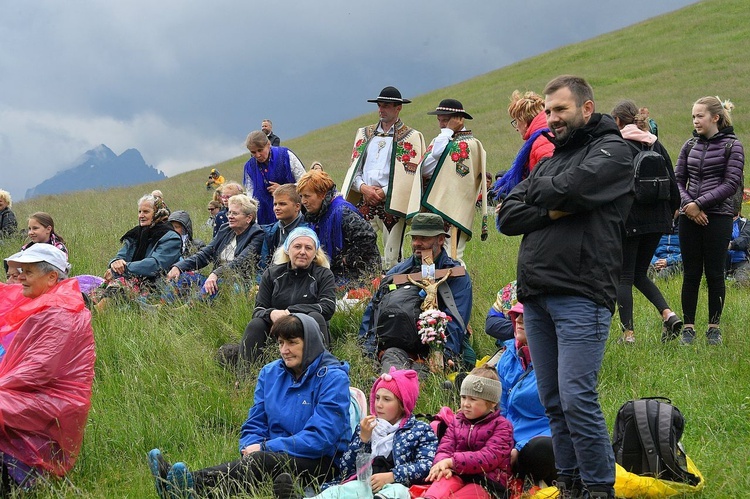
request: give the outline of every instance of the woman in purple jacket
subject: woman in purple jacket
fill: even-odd
[[[682,344],[693,344],[696,334],[694,325],[700,284],[704,267],[708,288],[708,328],[706,334],[708,345],[721,345],[722,339],[719,324],[725,297],[724,266],[732,229],[732,197],[743,184],[744,151],[732,128],[730,114],[733,107],[730,101],[721,102],[718,97],[708,96],[696,101],[692,109],[692,118],[694,127],[693,138],[687,141],[680,151],[675,172],[681,198],[679,228],[684,270],[682,301],[684,324],[681,340]]]

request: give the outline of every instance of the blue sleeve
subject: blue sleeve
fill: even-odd
[[[268,427],[269,429],[265,407],[264,386],[269,366],[265,366],[261,371],[257,380],[254,395],[254,402],[248,413],[248,418],[242,426],[239,441],[239,448],[240,452],[246,447],[253,444],[262,444],[269,436]]]
[[[179,259],[181,255],[181,238],[176,232],[170,231],[159,239],[149,255],[136,262],[129,262],[127,265],[127,273],[135,275],[152,277],[168,271]]]
[[[411,430],[413,438],[409,439],[407,443],[410,456],[400,456],[399,463],[392,470],[394,477],[394,481],[408,487],[413,484],[423,482],[429,473],[431,467],[436,453],[438,443],[437,437],[431,427],[425,423],[420,422]]]
[[[217,247],[218,241],[215,236],[210,242],[196,253],[188,258],[181,261],[174,265],[182,271],[192,271],[201,269],[205,267],[214,260],[217,253]]]
[[[113,259],[109,260],[109,266],[113,262],[117,260],[122,259],[129,263],[135,250],[134,241],[130,239],[125,239],[122,246]]]
[[[301,431],[288,437],[278,437],[266,441],[262,449],[273,452],[285,452],[299,457],[315,459],[325,455],[334,456],[343,434],[348,433],[350,429],[349,420],[349,378],[343,370],[329,368],[327,374],[320,379],[319,385],[315,391],[319,393],[314,402],[314,412]]]
[[[373,320],[373,299],[368,304],[363,314],[362,320],[358,334],[359,341],[362,342],[363,347],[367,355],[374,357],[377,353],[377,339],[371,324]]]
[[[486,318],[485,325],[485,332],[489,335],[497,340],[498,346],[503,342],[508,340],[514,338],[514,330],[512,321],[508,318],[504,317],[502,313],[496,312],[492,307]]]

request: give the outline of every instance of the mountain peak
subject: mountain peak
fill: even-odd
[[[118,156],[107,145],[101,144],[81,155],[69,166],[26,192],[26,199],[39,195],[56,194],[73,191],[91,189],[103,189],[133,185],[160,180],[166,178],[162,172],[147,164],[139,151],[133,148],[128,149]]]

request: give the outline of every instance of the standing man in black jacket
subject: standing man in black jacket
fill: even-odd
[[[538,390],[550,422],[561,497],[579,497],[585,487],[592,498],[614,498],[614,458],[606,424],[598,398],[597,383],[616,299],[616,290],[621,266],[624,226],[633,198],[632,154],[612,117],[595,113],[592,88],[583,78],[561,75],[545,87],[545,112],[555,148],[553,156],[542,160],[527,179],[517,185],[502,204],[498,214],[503,233],[510,235],[523,234],[518,259],[518,298],[524,305],[526,332],[537,375]]]

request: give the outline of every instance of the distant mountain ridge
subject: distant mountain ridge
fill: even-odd
[[[167,178],[163,172],[146,163],[138,149],[128,149],[118,156],[105,145],[101,144],[85,153],[76,160],[66,169],[26,191],[25,199],[41,195],[57,194],[88,189],[105,189],[113,187],[121,187],[161,180]]]

